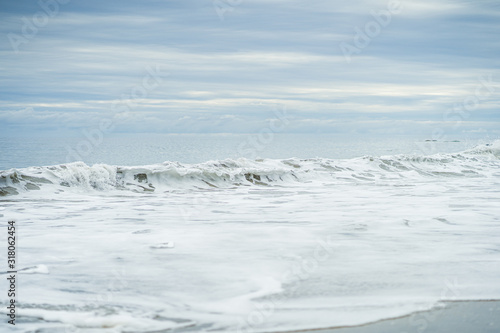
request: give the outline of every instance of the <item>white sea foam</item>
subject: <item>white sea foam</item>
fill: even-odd
[[[492,144],[481,146],[458,154],[438,154],[430,156],[403,155],[375,157],[367,157],[345,160],[313,159],[261,160],[253,161],[245,159],[214,161],[193,165],[171,162],[155,165],[136,167],[122,167],[99,164],[88,166],[82,162],[46,167],[34,167],[22,169],[12,169],[0,172],[0,194],[9,195],[31,190],[37,190],[50,184],[57,188],[76,187],[86,190],[131,190],[141,192],[151,192],[179,188],[224,188],[243,185],[268,185],[299,182],[347,180],[363,180],[370,181],[401,178],[434,177],[444,176],[453,177],[482,177],[489,176],[491,172],[499,172],[494,168],[500,157],[500,140]]]
[[[26,308],[19,311],[19,316],[27,317],[38,318],[48,322],[57,322],[67,324],[67,332],[73,332],[85,329],[91,329],[95,332],[101,329],[108,331],[112,330],[116,332],[129,331],[156,331],[170,329],[185,326],[175,322],[166,320],[156,320],[149,318],[143,316],[139,318],[127,313],[106,314],[95,311],[69,311],[59,310],[59,311],[35,308]],[[71,327],[78,327],[76,329]]]
[[[42,264],[34,266],[18,269],[18,272],[22,274],[49,274],[49,270],[47,266]]]
[[[429,308],[443,300],[500,298],[498,257],[500,253],[500,145],[499,141],[460,153],[425,156],[369,156],[346,160],[300,159],[250,161],[246,159],[215,161],[192,165],[169,162],[152,166],[123,167],[77,163],[50,167],[35,167],[1,172],[0,186],[4,195],[2,204],[4,219],[15,219],[20,240],[19,267],[39,267],[32,272],[43,273],[46,266],[48,274],[24,274],[20,285],[19,307],[20,321],[16,328],[27,332],[42,328],[55,332],[66,327],[83,332],[145,332],[180,327],[194,331],[264,332],[358,324]],[[7,300],[4,294],[1,309]]]

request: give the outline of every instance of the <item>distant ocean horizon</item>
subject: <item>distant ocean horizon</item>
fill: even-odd
[[[230,133],[174,134],[114,133],[101,137],[89,135],[55,136],[48,134],[41,136],[0,136],[0,170],[33,166],[48,166],[81,161],[87,164],[102,164],[134,166],[161,163],[167,161],[185,163],[200,163],[212,160],[243,158],[253,159],[258,158],[284,159],[289,158],[323,158],[338,159],[351,158],[369,155],[375,156],[401,154],[429,155],[440,152],[445,153],[456,152],[472,148],[477,145],[492,142],[497,138],[474,135],[450,135],[444,139],[434,140],[431,135],[404,135],[390,136],[386,135],[310,133],[259,133],[237,134]]]

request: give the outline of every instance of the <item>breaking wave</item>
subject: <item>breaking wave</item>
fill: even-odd
[[[318,182],[372,182],[392,180],[400,180],[408,182],[415,178],[444,177],[483,177],[500,176],[500,140],[490,144],[482,145],[469,150],[453,154],[438,154],[426,156],[410,155],[401,155],[374,157],[368,156],[358,158],[339,160],[319,158],[309,159],[292,158],[283,160],[264,159],[255,161],[242,158],[213,161],[197,164],[185,164],[173,162],[144,166],[115,166],[103,164],[87,165],[81,162],[42,167],[33,167],[0,171],[0,196],[16,195],[23,192],[52,187],[102,191],[119,190],[129,190],[137,192],[149,192],[166,191],[174,189],[195,188],[207,189],[214,188],[228,188],[236,186],[284,186],[296,183]]]

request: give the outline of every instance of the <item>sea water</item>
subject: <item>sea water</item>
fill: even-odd
[[[77,141],[37,140],[34,147],[13,149],[3,155],[0,176],[0,213],[2,226],[15,219],[18,237],[18,322],[11,332],[126,332],[189,331],[266,332],[353,325],[406,314],[440,305],[441,300],[500,299],[500,142],[432,142],[409,140],[346,140],[324,137],[277,136],[272,145],[258,149],[256,158],[237,156],[246,136],[168,136],[131,140],[106,140],[80,161],[63,161]],[[0,312],[6,313],[7,297],[2,292]]]

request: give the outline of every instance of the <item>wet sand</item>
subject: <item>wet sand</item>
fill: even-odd
[[[443,307],[436,308],[428,311],[417,312],[409,315],[396,318],[383,320],[358,326],[296,331],[291,332],[312,333],[414,333],[422,333],[426,332],[433,333],[446,333],[450,332],[457,333],[500,333],[500,300],[492,300],[490,301],[458,301],[442,303]]]

